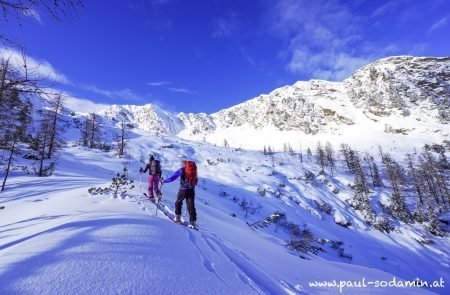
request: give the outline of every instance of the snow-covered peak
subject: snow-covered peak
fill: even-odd
[[[364,109],[369,113],[376,116],[389,116],[398,114],[400,116],[409,116],[415,109],[419,108],[425,111],[424,115],[434,117],[438,122],[448,123],[450,119],[449,109],[450,105],[450,57],[443,57],[439,58],[427,57],[397,56],[379,60],[360,69],[343,82],[347,90],[347,94],[353,104]]]
[[[352,120],[346,117],[344,113],[339,114],[338,109],[330,104],[331,100],[334,105],[345,104],[345,93],[341,84],[337,83],[314,80],[306,82],[298,82],[291,86],[286,86],[275,90],[268,94],[262,95],[238,105],[213,114],[212,117],[218,126],[222,128],[237,127],[245,125],[260,130],[269,127],[282,131],[289,131],[291,130],[300,131],[306,134],[315,134],[326,128],[328,132],[330,126],[335,127],[342,124],[352,124]]]
[[[216,125],[211,116],[210,116],[205,113],[197,113],[199,114],[181,112],[177,116],[183,123],[186,130],[193,134],[199,134],[203,133],[208,132],[215,129]]]
[[[176,134],[183,129],[183,125],[180,119],[175,114],[168,112],[153,104],[147,104],[142,106],[130,105],[113,105],[99,113],[103,118],[119,122],[123,120],[134,125],[138,128],[149,131],[156,131],[171,134]]]

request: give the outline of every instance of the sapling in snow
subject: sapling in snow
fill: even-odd
[[[95,195],[99,194],[101,195],[108,194],[114,197],[121,197],[125,196],[128,191],[134,188],[134,181],[129,179],[127,175],[127,169],[125,166],[122,173],[117,173],[112,179],[110,186],[105,188],[97,187],[91,187],[88,191],[91,195]]]

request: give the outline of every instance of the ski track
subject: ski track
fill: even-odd
[[[197,243],[197,241],[194,232],[192,232],[192,229],[185,228],[189,239],[194,247],[197,251],[200,257],[202,265],[210,272],[216,276],[219,280],[223,282],[224,285],[229,286],[226,282],[221,276],[217,274],[214,264],[211,259],[208,258],[203,252]]]
[[[213,240],[206,235],[208,234],[202,233],[203,239],[207,240],[210,239],[210,241],[206,244],[215,251],[216,250],[210,246],[215,243],[222,252],[229,260],[238,270],[236,273],[237,277],[244,283],[248,284],[256,291],[261,294],[283,294],[287,292],[265,274],[259,270],[250,262],[246,256],[242,257],[233,250],[228,247],[222,242],[217,239]]]
[[[228,259],[237,269],[235,273],[239,280],[248,285],[259,294],[278,294],[291,293],[292,288],[287,289],[282,286],[288,284],[285,282],[278,285],[263,273],[258,271],[256,267],[252,266],[246,254],[242,252],[238,254],[234,251],[230,249],[221,242],[214,243],[211,237],[208,238],[206,232],[201,232],[200,235],[204,243],[216,254],[220,254],[216,247],[222,250],[221,252],[226,255]],[[213,262],[210,257],[209,259],[199,245],[197,240],[196,233],[191,229],[185,228],[188,238],[198,254],[203,267],[218,278],[225,286],[228,286],[227,282],[218,274]],[[147,203],[156,208],[158,207],[149,201],[142,197],[141,203]],[[214,233],[215,240],[219,241],[220,239]],[[243,255],[244,259],[240,258],[239,255]],[[163,204],[167,210],[167,205]],[[269,287],[265,287],[268,282]],[[167,213],[172,214],[172,211]]]

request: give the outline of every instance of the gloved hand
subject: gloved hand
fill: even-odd
[[[141,166],[139,172],[142,173],[143,172],[143,168]]]
[[[164,179],[162,176],[160,179],[160,184],[163,185],[164,183],[164,181],[163,183]]]

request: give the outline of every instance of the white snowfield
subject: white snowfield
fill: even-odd
[[[318,181],[314,186],[294,177],[303,174],[303,168],[314,171],[318,168],[312,162],[301,164],[297,158],[281,155],[275,155],[285,163],[272,168],[269,159],[258,152],[240,151],[181,140],[175,137],[136,130],[130,142],[130,177],[136,181],[136,187],[124,197],[90,196],[86,190],[93,185],[107,186],[114,173],[122,169],[124,160],[114,156],[114,152],[108,153],[71,146],[63,150],[55,175],[45,178],[13,174],[4,193],[0,194],[0,201],[6,208],[0,211],[0,294],[300,294],[384,294],[394,292],[399,294],[448,293],[449,288],[419,288],[381,287],[383,282],[420,279],[430,281],[442,279],[449,283],[449,238],[436,238],[433,245],[422,246],[414,239],[424,231],[412,226],[401,225],[399,231],[386,234],[367,227],[360,216],[342,201],[350,194],[344,186],[347,180],[343,174],[331,179],[333,186],[340,186],[341,193],[337,196],[330,192],[330,187]],[[192,159],[198,163],[200,179],[196,192],[199,232],[170,221],[150,203],[139,195],[139,159],[147,157],[149,153],[155,153],[161,159],[165,178],[178,168],[180,158]],[[247,224],[263,219],[276,211],[284,211],[289,220],[301,225],[306,224],[317,238],[343,241],[345,253],[352,255],[352,260],[339,256],[336,251],[324,245],[326,251],[318,255],[297,253],[285,248],[289,235],[284,229],[273,225],[259,229],[250,228]],[[173,214],[178,182],[163,185],[164,201]],[[277,199],[269,191],[265,197],[255,193],[259,186],[273,187],[284,181],[283,196]],[[334,206],[334,218],[319,211],[313,206],[313,200],[325,200]],[[253,214],[246,215],[238,204],[244,200],[258,208]],[[333,221],[340,218],[351,221],[353,226],[344,229]],[[311,286],[316,282],[336,282],[335,287]],[[142,179],[142,191],[146,190],[145,175]],[[189,219],[183,207],[183,219]]]
[[[420,151],[424,144],[442,143],[449,138],[450,58],[391,57],[364,67],[342,83],[319,81],[298,82],[213,114],[173,114],[153,105],[137,106],[112,106],[99,113],[104,128],[103,141],[113,142],[121,119],[131,125],[126,158],[119,159],[114,152],[87,149],[75,144],[80,138],[80,124],[87,114],[65,114],[67,146],[60,153],[54,176],[39,178],[19,170],[20,164],[33,165],[32,161],[18,158],[8,180],[5,192],[0,195],[0,238],[0,295],[19,294],[330,294],[450,294],[450,238],[432,236],[421,223],[407,224],[392,219],[396,229],[389,233],[380,232],[367,224],[360,212],[354,210],[345,202],[355,195],[348,185],[354,182],[354,176],[347,173],[342,160],[337,160],[337,175],[319,175],[319,166],[304,154],[309,146],[314,152],[317,141],[332,143],[336,151],[341,143],[348,143],[353,148],[371,153],[381,169],[378,145],[402,162],[406,152]],[[196,192],[199,232],[173,223],[142,196],[147,186],[144,174],[141,188],[139,169],[151,154],[156,154],[163,164],[163,176],[167,177],[178,168],[181,159],[196,160],[200,177]],[[317,254],[297,252],[286,247],[292,237],[285,225],[263,221],[277,212],[284,213],[287,221],[311,231]],[[120,197],[88,194],[88,188],[95,186],[108,187],[115,173],[122,171],[125,163],[137,187]],[[163,200],[173,217],[178,182],[163,185]],[[374,189],[369,198],[378,216],[383,212],[380,203],[389,199],[389,189]],[[302,149],[304,162],[300,162],[298,154],[290,155],[279,152],[286,142],[296,151]],[[276,148],[274,159],[259,152],[264,145]],[[428,287],[403,287],[415,279],[428,283]],[[411,192],[405,197],[412,210],[416,199]],[[329,212],[320,209],[318,204],[329,204]],[[222,147],[226,141],[233,147],[247,150]],[[183,207],[183,220],[189,218]]]

